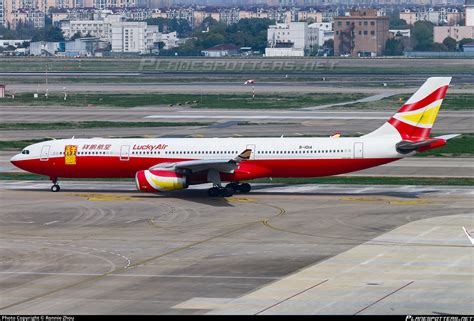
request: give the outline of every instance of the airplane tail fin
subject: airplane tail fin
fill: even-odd
[[[432,77],[427,79],[424,83],[397,112],[396,114],[381,127],[368,135],[385,135],[398,132],[402,139],[420,139],[429,137],[430,132],[442,103],[452,78],[450,77]]]

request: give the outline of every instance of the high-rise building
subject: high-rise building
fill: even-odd
[[[466,0],[465,3],[465,25],[468,26],[474,26],[474,0]]]
[[[0,26],[4,26],[5,24],[4,6],[4,0],[0,0]]]
[[[348,16],[339,16],[334,18],[334,53],[336,56],[345,55],[355,56],[364,55],[381,55],[385,49],[385,44],[389,36],[389,17],[377,15],[377,10],[371,9],[361,9],[363,10],[350,12]]]
[[[309,51],[318,46],[318,40],[319,30],[316,28],[309,28],[307,22],[291,22],[289,23],[279,23],[269,26],[267,33],[267,47],[265,50],[265,56],[304,56]]]
[[[154,45],[158,40],[157,36],[158,34],[158,25],[149,25],[145,22],[118,22],[112,24],[111,31],[111,43],[113,52],[128,53],[145,53],[150,52],[155,49]]]

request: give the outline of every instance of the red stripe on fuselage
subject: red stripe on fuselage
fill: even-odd
[[[444,98],[446,93],[448,89],[448,85],[441,87],[436,90],[424,98],[417,102],[410,104],[406,104],[402,106],[398,113],[412,111],[425,107],[433,102]]]
[[[223,181],[234,181],[267,177],[318,177],[342,174],[377,166],[397,160],[398,158],[363,158],[359,159],[273,159],[251,160],[241,162],[233,174],[221,174]],[[13,165],[30,172],[51,177],[74,178],[133,178],[138,171],[147,169],[160,163],[179,162],[191,159],[146,158],[132,157],[127,161],[121,161],[119,156],[77,156],[76,165],[65,165],[64,158],[51,158],[47,161],[40,161],[40,159],[15,161]],[[195,179],[191,180],[196,183]]]

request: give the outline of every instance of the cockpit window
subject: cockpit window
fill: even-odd
[[[20,153],[23,154],[29,154],[30,153],[29,150],[24,150]]]

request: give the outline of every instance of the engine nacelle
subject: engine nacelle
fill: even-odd
[[[165,171],[161,170],[143,170],[137,172],[135,176],[136,184],[138,190],[142,192],[159,192],[176,190],[183,189],[188,187],[185,176],[174,172]]]

